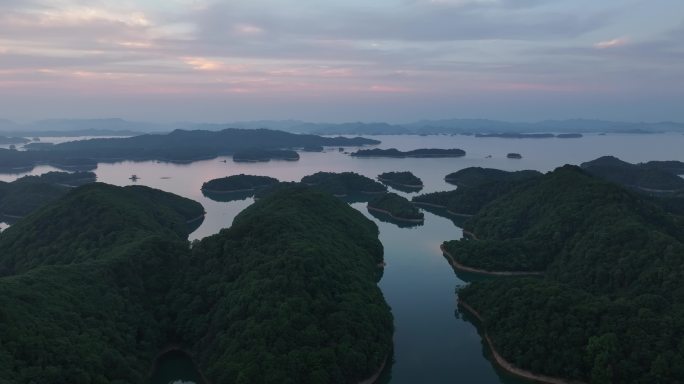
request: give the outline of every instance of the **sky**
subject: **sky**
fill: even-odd
[[[220,122],[241,120],[292,119],[333,122],[350,121],[407,122],[420,119],[481,118],[520,121],[573,118],[595,118],[628,121],[684,121],[684,0],[237,0],[223,1],[201,0],[0,0],[0,118],[28,121],[49,118],[95,118],[114,117],[153,122],[189,121]]]

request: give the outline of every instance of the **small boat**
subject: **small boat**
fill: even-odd
[[[129,179],[133,181],[134,182],[135,182],[140,179],[139,178],[137,175],[133,174]]]

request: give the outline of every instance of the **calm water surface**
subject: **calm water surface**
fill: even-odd
[[[100,164],[96,171],[99,181],[117,185],[128,185],[130,174],[140,176],[138,183],[178,194],[199,201],[205,208],[207,215],[203,225],[191,235],[190,239],[200,239],[230,226],[235,215],[251,204],[252,199],[227,203],[215,202],[201,195],[201,184],[211,179],[242,173],[275,177],[284,181],[298,181],[302,177],[318,171],[352,171],[374,178],[382,172],[409,170],[422,179],[426,187],[421,193],[453,189],[442,180],[446,174],[471,166],[489,167],[510,170],[532,169],[548,171],[567,163],[578,164],[605,155],[613,155],[630,162],[654,160],[684,160],[684,134],[659,134],[655,135],[589,135],[579,139],[507,139],[458,136],[385,136],[375,137],[383,142],[379,147],[407,150],[419,148],[460,148],[466,150],[467,157],[451,159],[356,159],[332,149],[322,153],[302,153],[299,162],[235,163],[228,157],[184,165],[152,162],[125,162],[113,164]],[[387,265],[380,286],[394,313],[396,329],[394,363],[387,372],[386,383],[520,383],[493,368],[476,328],[469,322],[462,319],[457,307],[456,288],[466,284],[467,277],[457,277],[438,249],[443,240],[459,239],[463,232],[450,221],[426,212],[425,225],[412,228],[401,228],[377,220],[368,213],[364,203],[351,205],[379,225]],[[518,152],[524,156],[521,160],[506,159],[508,152]],[[30,174],[40,174],[54,169],[50,167],[37,167]],[[192,381],[182,377],[165,377],[162,381]],[[0,180],[11,181],[22,175],[0,175]],[[410,198],[415,194],[399,193]]]

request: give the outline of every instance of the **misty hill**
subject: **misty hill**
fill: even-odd
[[[130,160],[155,160],[175,162],[188,162],[213,158],[223,155],[231,155],[243,150],[271,150],[290,149],[311,146],[333,146],[338,147],[372,145],[379,144],[379,141],[364,138],[324,137],[313,135],[302,135],[262,129],[254,130],[227,129],[220,131],[191,131],[177,130],[167,134],[151,134],[125,138],[115,138],[83,140],[39,147],[40,149],[28,151],[16,151],[0,150],[0,163],[6,171],[32,167],[37,163],[64,164],[74,159],[82,159],[78,163],[99,162]]]
[[[651,199],[591,175],[576,166],[565,166],[511,190],[487,205],[465,224],[465,228],[475,234],[476,238],[447,242],[443,246],[461,265],[493,271],[546,271],[543,278],[508,278],[474,282],[459,292],[460,301],[479,312],[485,331],[498,352],[508,361],[523,369],[549,376],[594,383],[661,382],[677,382],[684,374],[684,355],[678,335],[684,334],[684,231],[681,217],[667,213],[652,203]]]
[[[343,383],[360,382],[374,374],[390,354],[393,334],[392,315],[377,285],[383,255],[377,227],[357,211],[329,195],[303,188],[283,189],[259,200],[236,217],[231,228],[188,246],[188,222],[204,212],[197,202],[145,187],[118,187],[95,183],[77,189],[0,234],[0,306],[3,310],[0,331],[0,381],[11,383],[147,383],[154,358],[168,346],[177,346],[191,354],[203,376],[214,383],[242,382]]]
[[[137,122],[116,118],[109,119],[54,119],[25,124],[0,119],[0,134],[15,136],[37,136],[66,135],[74,136],[79,132],[89,132],[88,136],[135,134],[139,132],[170,132],[178,129],[219,131],[230,128],[247,129],[268,129],[299,133],[330,135],[340,134],[351,135],[443,134],[491,134],[506,137],[513,134],[548,134],[553,133],[570,134],[593,133],[635,133],[684,132],[684,124],[675,122],[624,122],[584,119],[550,120],[535,122],[513,122],[483,119],[457,119],[425,120],[404,124],[394,124],[383,122],[349,122],[341,123],[307,122],[296,120],[264,120],[217,123],[182,122],[172,123],[155,123]]]

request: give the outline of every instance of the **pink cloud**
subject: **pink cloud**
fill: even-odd
[[[373,92],[384,93],[408,93],[413,91],[409,88],[397,86],[381,85],[373,85],[368,89]]]
[[[599,49],[608,49],[623,46],[629,43],[629,40],[626,38],[617,38],[615,39],[598,42],[594,44],[594,48]]]

